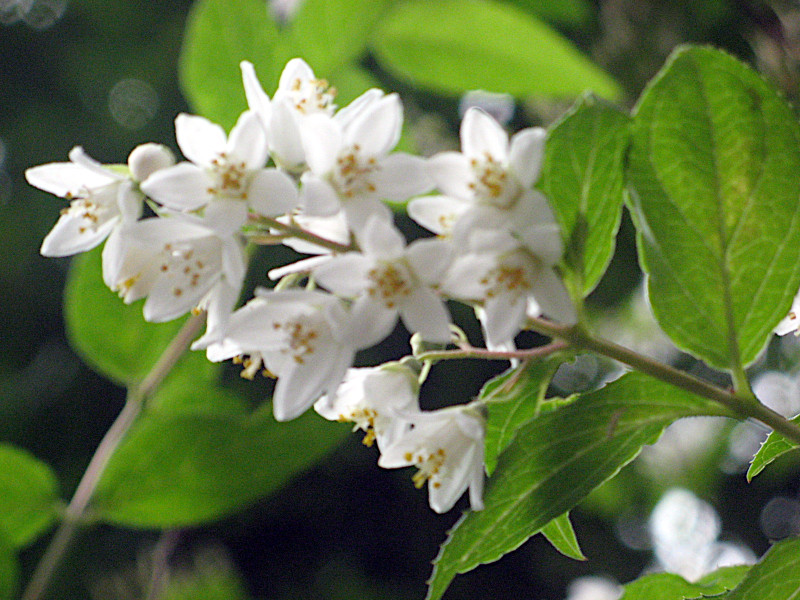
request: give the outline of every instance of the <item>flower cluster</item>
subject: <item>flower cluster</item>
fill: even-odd
[[[153,143],[137,147],[129,156],[127,168],[102,166],[75,147],[68,162],[42,165],[26,171],[29,183],[71,201],[40,250],[46,256],[67,256],[105,243],[102,254],[104,282],[127,303],[144,298],[144,318],[163,322],[200,309],[207,312],[207,332],[192,344],[214,362],[231,359],[242,364],[246,378],[261,372],[277,378],[272,407],[277,421],[293,419],[313,406],[326,419],[350,421],[365,432],[364,444],[377,443],[382,468],[417,466],[416,485],[428,482],[430,505],[438,512],[448,511],[468,487],[473,510],[482,507],[484,418],[481,404],[473,403],[432,411],[420,410],[417,399],[423,370],[414,359],[368,368],[351,368],[357,352],[382,341],[400,321],[426,343],[444,345],[451,341],[451,319],[445,300],[455,300],[474,306],[490,348],[510,348],[529,317],[543,315],[566,324],[576,321],[575,309],[557,271],[563,250],[560,232],[546,198],[534,188],[540,172],[546,133],[540,128],[527,128],[510,138],[494,119],[475,107],[466,112],[460,129],[461,152],[444,152],[427,159],[394,151],[402,132],[403,109],[399,96],[372,88],[343,108],[336,105],[336,91],[299,59],[289,61],[272,98],[264,91],[251,64],[241,63],[248,108],[229,133],[203,117],[181,114],[175,120],[176,141],[186,161],[177,162],[169,149]],[[270,272],[280,282],[272,289],[258,287],[254,297],[236,309],[247,271],[247,243],[283,243],[311,257]],[[410,216],[436,236],[406,244],[385,201],[407,201]]]

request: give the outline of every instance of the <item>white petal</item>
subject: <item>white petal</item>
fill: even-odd
[[[112,184],[118,181],[110,172],[104,175],[81,165],[70,162],[52,163],[36,166],[25,170],[25,177],[29,184],[42,190],[61,197],[85,195],[86,190],[90,190]]]
[[[246,273],[247,265],[247,261],[240,243],[235,237],[222,238],[222,271],[228,284],[238,288],[242,285]]]
[[[86,251],[100,244],[109,234],[119,219],[118,217],[109,220],[95,228],[89,227],[85,219],[75,212],[63,214],[43,241],[40,252],[43,256],[54,257],[67,256]]]
[[[397,321],[397,311],[386,307],[382,302],[375,302],[369,296],[365,295],[358,298],[353,304],[351,311],[351,317],[350,330],[339,334],[340,339],[357,348],[367,348],[379,343],[387,337],[395,328]]]
[[[343,134],[338,124],[325,114],[317,114],[310,115],[302,120],[300,127],[300,132],[305,153],[305,159],[312,172],[317,175],[322,175],[331,172],[334,168],[337,157],[344,144]]]
[[[277,101],[272,103],[272,112],[269,123],[270,136],[269,141],[273,157],[278,165],[290,171],[300,170],[306,161],[301,133],[296,116],[286,101]]]
[[[465,155],[458,152],[444,152],[435,155],[427,161],[426,168],[430,177],[435,183],[436,187],[446,195],[463,200],[470,200],[475,196],[469,185],[475,177],[470,167],[469,159]]]
[[[187,313],[198,305],[201,299],[219,279],[219,273],[210,273],[206,276],[201,278],[195,287],[182,287],[180,295],[176,295],[176,287],[171,278],[163,277],[158,278],[149,293],[148,298],[144,305],[143,312],[145,320],[151,322],[165,322],[176,318]]]
[[[184,156],[192,162],[202,167],[210,167],[213,160],[226,150],[227,142],[227,136],[222,128],[203,117],[181,113],[175,119],[176,140]]]
[[[262,121],[262,126],[266,126],[269,122],[270,118],[270,98],[265,92],[255,72],[254,66],[249,61],[241,61],[240,66],[242,73],[244,89],[249,108],[257,113]]]
[[[496,262],[493,256],[488,254],[469,254],[455,260],[442,284],[442,288],[448,295],[467,300],[478,300],[483,299],[486,291],[486,286],[480,282],[481,278],[490,270],[495,267]]]
[[[248,203],[254,211],[264,216],[271,217],[282,215],[288,213],[298,205],[298,191],[293,179],[283,172],[276,169],[261,169],[252,178],[248,191]]]
[[[218,235],[222,237],[228,237],[238,233],[247,220],[248,213],[246,204],[238,199],[222,198],[216,198],[211,200],[205,210],[202,221],[205,226],[212,230]]]
[[[231,285],[227,280],[221,278],[203,300],[207,314],[207,321],[206,331],[202,337],[194,341],[191,346],[192,350],[207,349],[211,344],[219,341],[240,294],[240,286]]]
[[[413,333],[419,333],[423,340],[434,343],[448,343],[452,337],[449,329],[450,317],[445,304],[438,296],[429,289],[422,287],[415,290],[406,300],[400,308],[400,316],[407,329]]]
[[[406,256],[417,278],[429,285],[436,285],[441,283],[452,259],[452,245],[446,241],[434,239],[420,239],[411,243],[406,250]]]
[[[381,259],[393,259],[402,255],[406,244],[404,236],[392,223],[373,215],[366,221],[364,229],[358,236],[358,240],[364,253],[369,256]]]
[[[246,111],[240,115],[236,124],[231,131],[227,144],[227,149],[230,159],[238,163],[243,162],[247,171],[262,168],[268,160],[269,152],[266,135],[257,113],[253,111]]]
[[[355,297],[364,291],[368,284],[367,273],[373,263],[369,258],[357,253],[349,253],[333,257],[314,269],[314,277],[319,284],[338,295],[346,297]]]
[[[463,201],[448,196],[436,195],[434,196],[424,196],[410,200],[407,208],[408,214],[418,224],[432,232],[441,235],[448,235],[457,219],[470,205]]]
[[[278,89],[283,92],[290,91],[297,80],[304,81],[314,79],[314,73],[310,66],[301,58],[292,58],[285,66],[280,77]]]
[[[518,334],[526,318],[526,310],[527,304],[525,296],[508,294],[501,294],[486,301],[484,307],[484,318],[483,323],[487,338],[487,344],[498,347],[513,341],[514,337]]]
[[[282,267],[275,268],[268,271],[268,277],[272,280],[278,280],[287,275],[299,273],[306,273],[310,272],[317,267],[326,263],[332,259],[332,255],[323,255],[319,256],[315,256],[305,259],[300,260]]]
[[[333,118],[339,125],[343,129],[347,127],[361,112],[365,110],[375,102],[384,96],[383,92],[376,88],[372,88],[363,93],[349,104],[338,111]]]
[[[394,201],[405,201],[411,197],[430,191],[434,185],[433,181],[428,177],[424,159],[404,153],[393,153],[380,161],[378,170],[369,177],[376,188],[376,194],[382,198]]]
[[[311,216],[330,217],[340,212],[341,206],[338,195],[329,183],[310,173],[305,173],[301,179],[302,184],[300,193],[299,202],[305,213]]]
[[[210,181],[203,169],[192,163],[183,162],[174,166],[158,171],[150,176],[141,186],[143,192],[165,206],[178,210],[194,210],[207,204],[212,198],[208,191]]]
[[[401,133],[403,116],[401,100],[397,94],[390,94],[370,104],[366,109],[352,119],[346,132],[347,141],[349,145],[358,145],[363,156],[374,157],[384,156],[397,145]]]
[[[570,296],[562,281],[552,269],[543,269],[533,286],[533,294],[543,313],[547,316],[563,324],[568,325],[574,324],[578,319]]]
[[[488,114],[476,107],[471,107],[465,114],[461,125],[460,134],[462,151],[468,158],[484,158],[487,153],[496,161],[503,162],[507,159],[508,151],[508,136],[501,126]]]
[[[512,137],[509,155],[509,164],[514,174],[523,186],[527,188],[532,186],[538,179],[541,171],[546,133],[543,128],[537,127],[522,130]]]

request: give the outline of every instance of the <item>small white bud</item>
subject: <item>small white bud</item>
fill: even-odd
[[[174,165],[176,161],[174,154],[169,148],[163,145],[155,143],[146,143],[135,147],[128,157],[128,165],[134,180],[141,182],[157,171]]]

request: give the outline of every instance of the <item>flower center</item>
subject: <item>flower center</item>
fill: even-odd
[[[117,215],[115,202],[116,198],[116,185],[100,187],[94,191],[84,187],[80,191],[78,195],[66,194],[66,199],[70,200],[70,207],[61,210],[61,214],[79,217],[82,221],[78,229],[79,233],[94,232],[110,219]]]
[[[243,200],[247,199],[248,176],[248,171],[244,162],[236,162],[230,159],[226,152],[221,152],[219,156],[211,161],[211,173],[212,185],[207,188],[207,193],[216,196],[223,196]]]
[[[184,243],[168,243],[164,245],[162,252],[163,261],[159,268],[162,276],[169,278],[173,285],[172,293],[177,298],[187,292],[192,293],[206,281],[210,275],[219,272],[218,261],[214,259],[215,242],[214,238],[195,240],[192,244]]]
[[[277,331],[283,331],[286,337],[286,346],[282,351],[286,353],[289,353],[297,364],[304,364],[307,357],[313,354],[321,336],[318,322],[307,317],[301,316],[284,322],[274,322],[272,326]]]
[[[340,414],[338,418],[339,422],[351,422],[355,423],[353,431],[360,429],[365,432],[365,436],[361,442],[366,446],[371,447],[376,439],[375,424],[375,420],[378,416],[377,412],[369,408],[364,407],[362,408],[354,408],[348,415]]]
[[[367,272],[367,276],[373,284],[366,290],[370,297],[382,301],[388,309],[394,308],[411,294],[413,287],[412,278],[407,268],[399,261],[393,262],[381,262]]]
[[[336,88],[330,86],[326,80],[322,79],[302,79],[298,78],[293,81],[288,94],[291,103],[295,109],[304,114],[311,114],[319,112],[332,115],[335,110],[336,106],[334,102],[337,92]]]
[[[252,381],[259,372],[266,377],[276,377],[267,369],[262,367],[264,363],[262,355],[258,352],[254,352],[248,355],[250,356],[241,355],[234,357],[232,360],[234,364],[241,364],[243,368],[240,374],[241,377]]]
[[[346,151],[341,153],[337,158],[332,177],[332,183],[342,197],[347,198],[375,192],[377,187],[369,179],[370,174],[377,171],[379,167],[374,157],[367,158],[360,155],[360,146],[356,144]]]
[[[504,165],[486,151],[483,160],[474,158],[469,162],[476,180],[469,183],[469,187],[475,194],[478,200],[501,209],[508,209],[513,207],[519,194],[519,187],[513,177],[509,177],[508,172]]]
[[[442,447],[434,452],[426,454],[423,450],[414,454],[410,452],[406,453],[404,457],[406,461],[413,462],[419,470],[412,479],[416,488],[421,488],[426,481],[430,480],[435,488],[441,487],[441,483],[439,473],[446,459],[446,452]]]

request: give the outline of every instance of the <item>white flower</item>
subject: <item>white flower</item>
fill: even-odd
[[[496,348],[508,346],[523,326],[528,316],[537,316],[542,313],[565,324],[573,324],[576,319],[576,314],[570,297],[563,283],[553,269],[561,254],[560,237],[551,236],[551,247],[540,244],[540,253],[535,253],[509,232],[490,230],[475,230],[469,238],[469,250],[455,260],[442,285],[443,291],[455,297],[482,302],[483,310],[480,314],[489,347]],[[530,314],[529,307],[534,307],[535,314]]]
[[[405,422],[394,417],[397,412],[417,412],[419,383],[415,374],[408,368],[398,363],[391,363],[377,367],[348,369],[344,379],[334,395],[324,396],[313,405],[318,414],[329,420],[355,423],[354,430],[361,428],[366,434],[362,442],[369,447],[376,440],[379,448],[383,448],[392,442],[398,433],[405,428]]]
[[[270,217],[285,214],[295,207],[297,200],[296,186],[290,177],[277,169],[264,167],[268,159],[267,139],[255,113],[249,111],[243,113],[228,137],[222,128],[199,116],[180,114],[175,121],[176,137],[182,152],[192,162],[182,162],[172,167],[158,171],[143,182],[141,188],[148,195],[168,208],[184,211],[192,211],[217,203],[224,205],[227,211],[234,213],[240,225],[246,222],[248,207],[259,214]]]
[[[792,332],[797,335],[800,330],[800,321],[797,320],[800,315],[800,293],[798,293],[794,299],[790,311],[786,317],[775,327],[774,332],[778,335],[785,335]]]
[[[242,376],[251,377],[257,373],[263,364],[270,373],[278,377],[273,398],[273,409],[276,420],[285,421],[298,417],[323,394],[333,395],[351,364],[358,348],[355,342],[350,319],[341,302],[335,297],[321,292],[296,290],[272,292],[265,289],[258,289],[255,298],[231,315],[220,343],[208,347],[208,358],[216,361],[237,357],[246,366]]]
[[[473,510],[481,510],[483,506],[485,418],[475,405],[456,406],[434,411],[402,415],[407,424],[404,432],[382,451],[378,464],[385,468],[415,466],[420,470],[414,477],[415,486],[420,487],[427,481],[430,507],[439,514],[449,510],[468,487],[470,492],[470,503]]]
[[[63,210],[57,223],[44,240],[41,249],[41,254],[45,256],[66,256],[89,250],[104,241],[114,228],[125,222],[133,222],[141,215],[142,197],[129,177],[121,173],[105,167],[88,156],[81,147],[74,147],[70,153],[70,163],[51,163],[30,168],[25,173],[28,182],[38,188],[69,200],[71,206]],[[137,153],[133,150],[131,158]]]
[[[390,333],[399,315],[409,331],[419,333],[423,339],[430,342],[447,343],[450,339],[450,319],[446,306],[434,289],[440,282],[450,261],[450,245],[440,240],[418,240],[406,247],[403,235],[389,223],[373,215],[359,239],[363,253],[352,252],[333,257],[313,270],[314,276],[319,283],[339,296],[355,298],[352,310],[354,316],[362,325],[362,335],[368,345],[379,342]]]
[[[300,204],[308,216],[331,216],[343,209],[349,227],[357,233],[361,230],[371,215],[376,215],[388,222],[391,218],[391,212],[382,200],[401,201],[425,192],[433,186],[425,172],[423,159],[403,153],[389,154],[400,138],[403,117],[400,99],[396,94],[384,95],[377,90],[370,90],[331,118],[321,115],[310,115],[302,124],[303,142],[310,171],[303,174]]]
[[[175,214],[171,216],[145,219],[122,229],[108,241],[103,253],[103,274],[105,283],[128,303],[147,296],[144,308],[145,320],[156,322],[171,320],[202,304],[206,296],[219,284],[234,287],[237,295],[244,278],[246,263],[240,242],[231,232],[220,231],[207,220],[185,215]]]
[[[332,117],[336,108],[334,101],[336,90],[328,85],[327,81],[315,77],[311,68],[300,57],[288,61],[281,75],[278,88],[272,101],[263,89],[258,79],[252,64],[247,61],[240,63],[246,96],[250,110],[257,113],[269,140],[270,151],[276,163],[288,171],[299,173],[304,169],[306,160],[300,130],[300,124],[305,117],[312,115]]]
[[[544,202],[543,196],[532,188],[540,173],[544,147],[545,130],[538,128],[530,128],[520,131],[509,140],[505,131],[493,118],[478,108],[469,108],[465,114],[460,131],[462,152],[443,152],[432,157],[428,163],[428,172],[438,188],[452,201],[447,202],[436,196],[414,199],[409,207],[409,214],[423,225],[438,233],[452,233],[456,238],[478,223],[482,228],[515,228],[519,221],[519,213],[528,211],[527,204]]]

